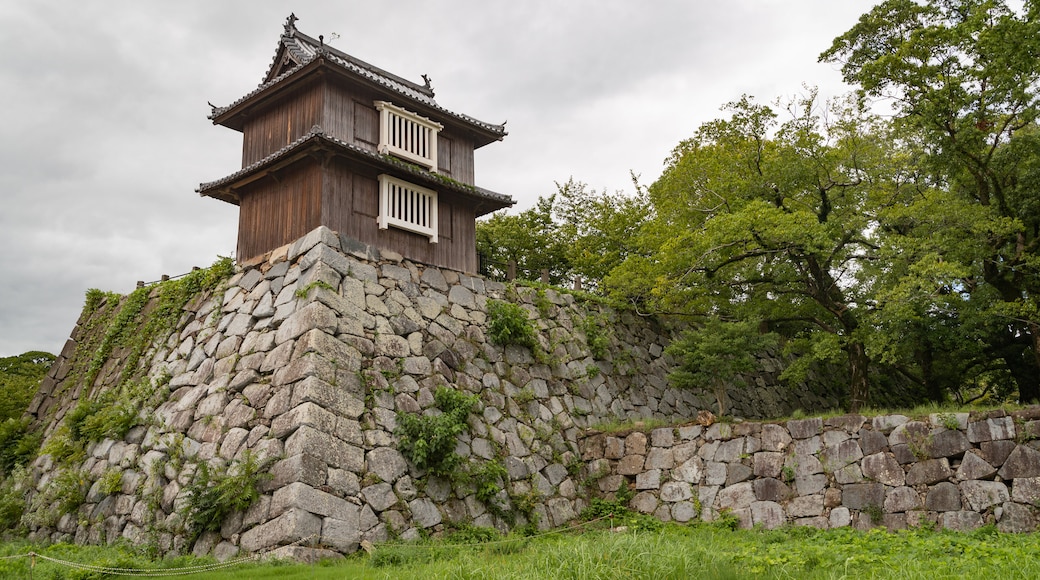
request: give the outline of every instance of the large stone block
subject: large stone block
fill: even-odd
[[[320,536],[322,525],[322,518],[301,509],[293,508],[266,523],[252,528],[241,535],[240,547],[247,552],[256,552],[267,548]]]
[[[881,452],[863,458],[861,465],[862,472],[865,477],[881,483],[887,485],[895,487],[904,485],[905,481],[905,475],[903,469],[892,454]]]
[[[800,420],[792,420],[787,422],[787,429],[793,439],[806,439],[818,435],[822,432],[823,422],[822,418],[812,418]]]
[[[820,452],[819,457],[825,472],[835,472],[863,458],[864,456],[859,444],[856,440],[849,439],[831,446],[826,447]]]
[[[884,503],[886,494],[884,485],[880,483],[865,483],[861,484],[852,484],[845,486],[842,495],[842,502],[844,506],[851,509],[860,510],[870,506],[882,507]]]
[[[419,498],[412,501],[408,504],[410,510],[412,514],[413,523],[417,526],[423,528],[428,528],[441,523],[442,517],[440,512],[435,504],[429,498]]]
[[[305,426],[327,433],[334,433],[336,429],[337,418],[335,414],[311,402],[305,402],[274,419],[271,424],[271,436],[279,438],[284,438],[294,432],[300,427]]]
[[[979,455],[974,451],[966,452],[956,473],[956,478],[961,481],[977,479],[991,479],[997,472],[997,468],[988,463]]]
[[[356,552],[360,544],[361,534],[359,527],[359,517],[352,516],[346,520],[328,517],[324,519],[321,532],[321,543],[333,547],[339,552],[350,553]]]
[[[981,512],[994,505],[1001,504],[1010,500],[1010,494],[1006,485],[1002,482],[970,480],[960,484],[961,493],[965,502],[970,509],[977,512]]]
[[[1012,451],[1016,448],[1017,444],[1013,441],[1009,440],[999,440],[997,441],[988,441],[980,443],[979,447],[985,460],[992,465],[998,467],[1002,466]]]
[[[344,520],[352,518],[356,519],[360,511],[358,506],[334,495],[316,489],[303,483],[295,482],[275,491],[272,498],[270,515],[277,516],[293,508],[305,510],[313,514]]]
[[[910,487],[903,486],[889,490],[886,494],[884,505],[884,512],[889,513],[906,512],[921,507],[921,499],[917,491]]]
[[[275,340],[278,345],[296,338],[313,329],[319,329],[329,334],[335,334],[338,328],[337,313],[327,306],[319,302],[312,302],[297,310],[281,323],[276,333]]]
[[[942,528],[958,531],[970,531],[978,528],[982,526],[984,522],[982,517],[979,513],[972,511],[956,511],[952,512],[946,512],[942,514]]]
[[[959,457],[973,447],[964,433],[958,430],[944,430],[933,434],[931,444],[927,446],[927,451],[932,458],[949,457]]]
[[[1003,511],[998,521],[997,527],[1001,532],[1010,533],[1031,533],[1037,530],[1037,522],[1033,507],[1011,502],[1003,504]]]
[[[967,431],[967,436],[970,442],[975,443],[990,441],[1014,439],[1015,433],[1015,429],[1012,417],[1000,417],[969,423]]]
[[[327,468],[325,461],[310,452],[292,455],[274,464],[269,471],[273,477],[262,486],[267,490],[276,489],[293,482],[302,482],[314,487],[318,487],[326,484]],[[316,453],[316,450],[309,450]]]
[[[756,498],[761,501],[782,502],[790,498],[794,495],[792,491],[788,486],[778,479],[772,478],[761,478],[753,481],[753,488]]]
[[[754,475],[760,477],[768,477],[777,478],[781,476],[784,463],[786,457],[783,453],[763,451],[754,454],[753,459],[753,466]]]
[[[932,459],[923,461],[913,464],[906,476],[906,484],[913,486],[923,484],[931,485],[948,479],[954,475],[949,465],[949,461],[945,457],[940,459]]]
[[[822,493],[806,496],[801,496],[791,499],[786,508],[788,516],[792,518],[815,517],[823,514],[825,502],[825,497]]]
[[[786,522],[784,511],[780,504],[772,501],[757,501],[752,503],[750,507],[753,524],[762,526],[766,529],[775,529],[783,526]]]
[[[365,409],[364,401],[353,393],[344,385],[335,386],[315,376],[309,376],[293,386],[291,404],[294,408],[306,402],[312,402],[340,416],[355,419],[361,416]]]
[[[743,482],[724,488],[718,492],[717,504],[720,509],[728,509],[733,510],[749,508],[753,502],[757,501],[752,483],[750,482]]]
[[[859,442],[863,455],[871,455],[885,450],[888,446],[888,438],[880,432],[868,429],[862,429],[858,432],[860,437]]]
[[[1008,480],[1018,478],[1024,478],[1040,476],[1040,452],[1026,445],[1018,445],[1010,454],[999,470],[998,472],[1001,478]]]
[[[344,442],[329,434],[307,426],[301,426],[290,436],[285,445],[285,452],[290,456],[306,452],[319,455],[330,466],[360,473],[364,466],[364,453],[362,449]]]
[[[763,451],[781,452],[786,451],[792,440],[791,436],[783,426],[775,424],[763,424],[760,436]]]
[[[949,482],[941,482],[929,488],[925,501],[925,508],[930,511],[943,512],[960,511],[962,506],[959,488],[954,484]]]
[[[368,471],[375,474],[383,481],[391,483],[396,481],[409,470],[407,462],[401,453],[396,449],[388,447],[381,447],[368,452],[367,459],[367,465]]]
[[[1011,497],[1014,502],[1032,505],[1035,506],[1040,505],[1040,477],[1032,477],[1028,478],[1021,478],[1013,480],[1012,484]]]

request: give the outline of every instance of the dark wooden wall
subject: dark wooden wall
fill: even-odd
[[[431,243],[426,236],[391,227],[385,230],[378,229],[378,172],[338,157],[324,161],[324,165],[313,159],[307,158],[279,172],[273,177],[266,177],[240,190],[240,207],[238,260],[247,260],[295,240],[321,225],[376,247],[390,249],[416,261],[466,272],[475,272],[477,268],[475,249],[475,213],[470,203],[450,192],[438,191],[438,243]]]
[[[288,98],[280,98],[265,106],[263,110],[250,116],[243,127],[243,168],[279,150],[308,132],[315,125],[322,126],[322,103],[324,99],[324,91],[319,81],[311,81],[302,86]]]
[[[277,179],[268,177],[248,186],[239,192],[241,197],[239,214],[238,257],[240,261],[252,258],[297,239],[320,225],[321,213],[321,167],[316,161],[307,159],[278,173]]]

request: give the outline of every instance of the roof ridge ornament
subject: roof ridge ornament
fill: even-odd
[[[293,37],[296,31],[295,23],[298,19],[293,12],[289,14],[284,25],[285,35],[289,37]]]

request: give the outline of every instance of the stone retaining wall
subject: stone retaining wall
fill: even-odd
[[[744,528],[759,525],[769,529],[788,524],[829,528],[852,526],[863,529],[881,525],[893,530],[928,524],[955,530],[971,530],[990,523],[1007,532],[1036,531],[1040,489],[1040,407],[1008,414],[998,411],[979,415],[964,413],[931,415],[927,421],[913,421],[899,414],[868,418],[857,415],[789,421],[785,424],[738,423],[658,429],[621,435],[595,434],[583,440],[582,457],[590,473],[598,475],[597,489],[609,499],[634,493],[629,506],[665,521],[713,520],[725,509],[737,517]]]
[[[510,522],[488,510],[471,489],[457,488],[410,465],[396,448],[397,413],[435,413],[433,392],[441,385],[476,395],[480,402],[456,451],[477,462],[498,461],[508,472],[496,501],[520,525],[534,519],[541,528],[563,525],[576,516],[591,497],[581,447],[586,428],[608,421],[648,418],[682,422],[715,405],[711,394],[671,388],[666,377],[672,363],[664,352],[672,333],[659,322],[549,289],[514,288],[472,276],[415,263],[321,228],[241,269],[225,290],[192,299],[173,333],[156,341],[146,355],[158,402],[140,410],[139,423],[123,439],[92,442],[84,459],[57,461],[45,454],[32,466],[36,494],[52,488],[62,473],[73,471],[86,477],[91,486],[84,505],[55,519],[35,517],[34,538],[92,543],[126,538],[135,543],[153,542],[162,552],[188,550],[181,508],[187,503],[186,489],[203,461],[217,468],[250,455],[275,460],[260,498],[248,511],[231,516],[217,532],[204,533],[192,549],[221,557],[281,547],[281,555],[299,556],[309,548],[286,546],[304,539],[344,553],[356,550],[360,542],[440,532],[454,521],[507,528]],[[81,320],[29,410],[47,424],[48,440],[58,435],[64,415],[83,397],[94,397],[117,384],[128,353],[115,347],[91,387],[74,383],[73,354],[106,330],[98,321]],[[766,360],[767,371],[753,380],[755,387],[730,395],[735,414],[775,416],[799,408],[812,411],[836,407],[838,387],[778,386],[779,360]],[[546,357],[539,362],[526,347],[495,345],[486,338],[489,299],[512,300],[527,309]],[[594,357],[584,330],[591,319],[609,340],[605,351]],[[101,480],[118,471],[122,489],[104,491]],[[646,486],[650,471],[635,483]],[[635,455],[634,438],[625,457]]]

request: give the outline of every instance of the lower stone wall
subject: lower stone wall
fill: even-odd
[[[990,523],[1007,532],[1035,532],[1040,508],[1040,407],[1007,414],[1000,410],[983,414],[933,414],[926,420],[912,420],[900,414],[868,418],[860,415],[794,420],[782,424],[750,423],[694,425],[623,434],[592,434],[582,441],[582,457],[599,493],[609,499],[631,496],[630,507],[665,521],[715,520],[725,510],[738,518],[742,527],[762,526],[769,529],[789,524],[822,528],[883,526],[893,530],[925,525],[955,530],[971,530]]]

